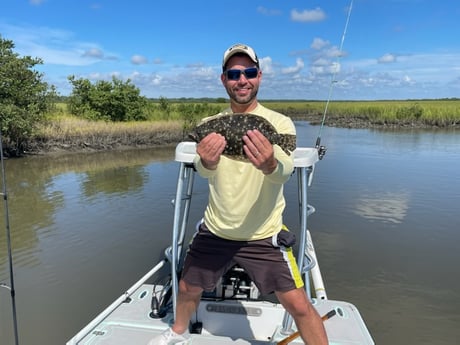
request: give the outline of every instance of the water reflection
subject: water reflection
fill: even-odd
[[[398,192],[381,192],[373,195],[364,195],[360,196],[354,201],[352,201],[354,204],[352,209],[354,213],[366,219],[385,222],[393,223],[397,224],[403,222],[409,208],[409,197],[408,193]]]
[[[41,235],[48,236],[55,230],[55,218],[59,211],[68,207],[67,202],[74,197],[80,198],[82,203],[88,203],[96,198],[101,194],[109,195],[116,194],[122,195],[142,191],[149,178],[146,165],[153,162],[170,162],[174,153],[174,148],[164,148],[156,150],[134,150],[79,154],[64,154],[53,156],[29,157],[5,161],[7,188],[9,204],[9,215],[11,227],[17,232],[12,238],[12,246],[18,259],[16,264],[26,266],[33,267],[39,264],[39,256],[32,255]],[[0,246],[0,267],[6,263],[6,246]],[[6,243],[5,231],[0,231],[0,243]],[[0,224],[4,224],[5,213],[1,212],[0,217]]]

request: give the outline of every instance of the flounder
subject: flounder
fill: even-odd
[[[192,133],[188,134],[191,139],[198,143],[207,135],[214,132],[223,135],[227,142],[223,154],[230,158],[237,160],[247,160],[243,147],[244,143],[242,137],[250,130],[257,129],[269,140],[272,145],[279,145],[289,156],[296,147],[296,135],[290,134],[282,134],[278,133],[273,125],[267,120],[260,116],[248,113],[235,113],[232,114],[216,116],[197,125]]]

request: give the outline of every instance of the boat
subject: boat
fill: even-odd
[[[174,321],[179,276],[184,250],[185,241],[194,229],[193,224],[189,225],[189,212],[192,200],[195,173],[193,161],[197,144],[190,142],[181,142],[176,146],[175,159],[179,168],[174,204],[174,217],[171,235],[171,245],[164,251],[164,257],[148,272],[67,342],[67,345],[83,344],[92,345],[100,344],[121,345],[147,344],[150,339],[167,329]],[[203,294],[198,310],[194,314],[191,321],[190,330],[193,345],[260,344],[303,344],[292,318],[272,296],[262,296],[255,285],[241,267],[235,266],[224,274],[213,292]],[[297,176],[299,212],[299,245],[296,259],[304,279],[306,291],[313,305],[322,317],[330,344],[342,345],[375,344],[359,311],[352,303],[328,298],[308,223],[308,218],[316,209],[307,203],[307,192],[312,183],[316,164],[320,161],[323,153],[316,147],[297,147],[294,152],[295,173],[288,183],[294,183]]]

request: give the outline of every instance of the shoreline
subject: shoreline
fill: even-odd
[[[430,124],[415,120],[404,120],[402,119],[396,122],[392,122],[372,120],[357,116],[356,117],[328,114],[326,119],[325,126],[329,127],[363,129],[391,129],[395,130],[402,129],[455,129],[460,128],[460,122],[437,124]],[[312,126],[321,125],[322,118],[323,114],[308,115],[296,116],[296,114],[288,114],[294,122],[297,120],[306,121]]]
[[[37,138],[29,142],[22,156],[59,155],[63,154],[99,152],[107,151],[156,148],[176,146],[180,141],[189,140],[182,130],[175,129],[152,131],[149,136],[136,136],[136,132],[130,134],[128,130],[124,133],[116,135],[97,135],[76,137],[68,138],[63,140],[55,139]],[[451,129],[455,130],[459,127],[457,123],[450,126],[436,126],[413,122],[393,124],[394,123],[373,123],[360,118],[354,118],[339,116],[333,116],[329,115],[325,126],[330,127],[357,129],[375,129],[390,130],[425,129],[429,130],[446,129]],[[317,115],[297,116],[291,113],[289,116],[294,121],[306,121],[313,126],[319,126],[321,123],[321,115]]]
[[[137,140],[127,141],[126,138],[116,137],[107,138],[106,140],[99,138],[95,141],[76,139],[72,142],[68,141],[65,142],[54,140],[35,142],[30,142],[23,156],[59,155],[77,153],[88,153],[121,150],[143,149],[167,147],[173,147],[185,139],[182,133],[172,132],[165,135],[164,131],[157,133],[153,133],[149,140],[144,139],[140,141]]]

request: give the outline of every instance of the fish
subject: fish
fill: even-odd
[[[290,155],[296,149],[296,135],[292,134],[284,134],[278,133],[274,126],[266,119],[258,115],[247,113],[232,113],[234,114],[221,115],[213,117],[197,125],[191,133],[189,133],[189,138],[198,143],[207,135],[214,132],[220,134],[225,137],[227,144],[222,154],[234,160],[249,161],[243,149],[244,143],[242,137],[250,130],[257,129],[269,140],[272,145],[278,145],[286,154]]]

